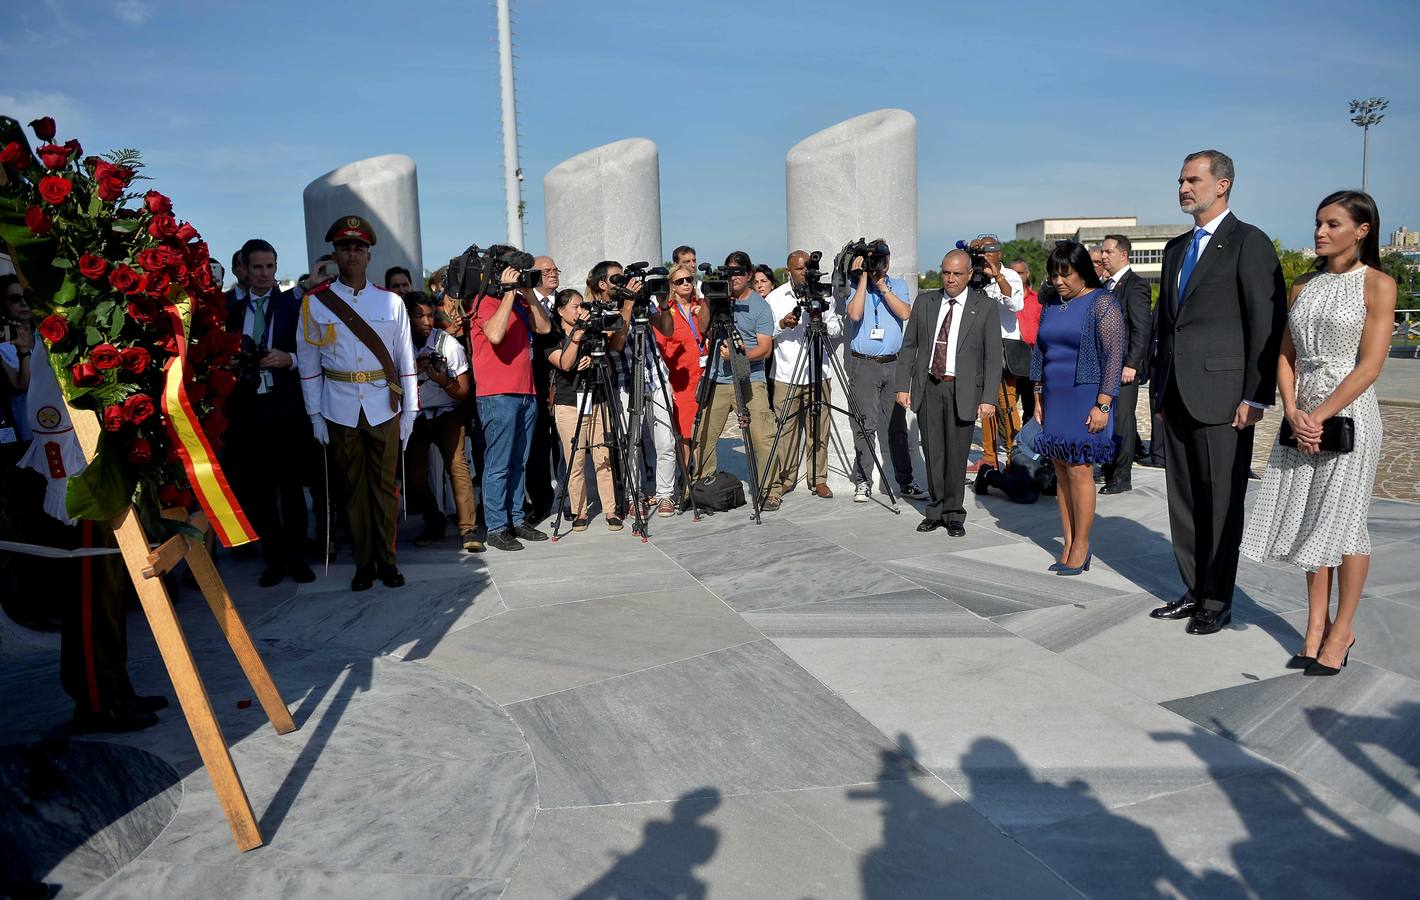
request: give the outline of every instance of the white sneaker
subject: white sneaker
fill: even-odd
[[[869,502],[870,494],[870,490],[869,486],[865,481],[855,486],[853,502],[858,503],[864,503]]]

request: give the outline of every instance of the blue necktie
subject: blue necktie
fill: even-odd
[[[1204,229],[1199,228],[1195,230],[1189,250],[1182,265],[1178,286],[1178,301],[1181,306],[1189,279],[1198,261],[1202,240],[1209,235]]]

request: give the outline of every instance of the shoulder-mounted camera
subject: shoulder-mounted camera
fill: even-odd
[[[540,287],[542,272],[533,266],[534,256],[509,245],[492,245],[486,250],[472,244],[466,251],[450,261],[447,271],[445,293],[457,300],[474,300],[481,296],[501,296],[509,291]],[[505,283],[500,281],[503,271],[509,268],[517,269],[518,275],[514,281]]]

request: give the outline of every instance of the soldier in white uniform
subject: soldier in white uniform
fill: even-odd
[[[400,587],[406,582],[396,566],[395,543],[397,516],[396,471],[401,448],[407,442],[418,413],[417,379],[409,322],[400,296],[366,281],[366,271],[376,236],[371,225],[359,216],[345,216],[332,225],[325,238],[333,244],[339,278],[304,295],[301,313],[301,339],[297,342],[304,401],[317,441],[331,446],[336,463],[344,470],[349,523],[357,568],[350,588],[355,591],[368,590],[377,576],[387,587]]]

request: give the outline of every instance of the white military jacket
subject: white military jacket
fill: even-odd
[[[316,296],[307,293],[302,299],[301,334],[296,347],[304,401],[308,414],[319,414],[331,422],[356,428],[362,409],[370,425],[382,424],[396,414],[390,407],[388,387],[378,359]],[[396,294],[368,282],[358,293],[337,279],[328,286],[372,326],[389,350],[404,393],[401,414],[410,420],[418,413],[418,388],[410,328],[403,300]],[[325,371],[347,374],[369,373],[368,381],[348,382],[325,377]]]

